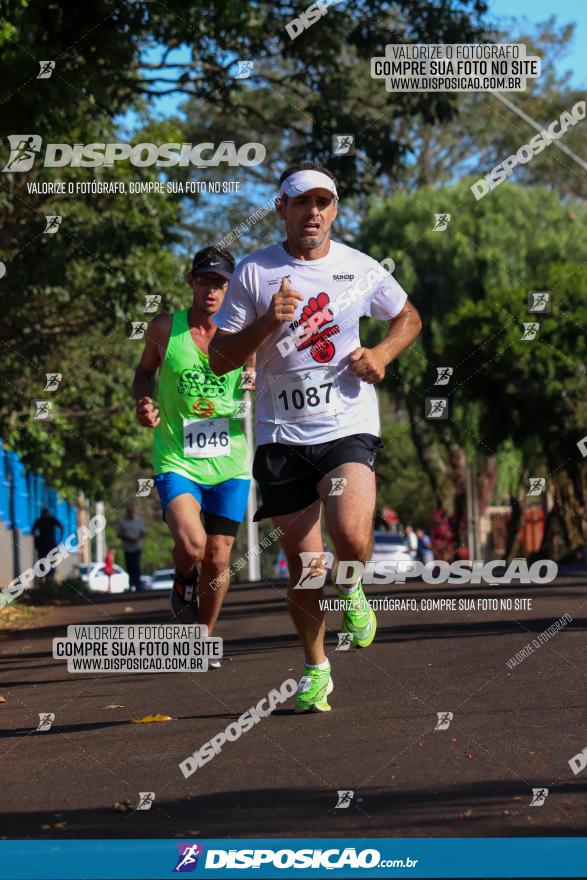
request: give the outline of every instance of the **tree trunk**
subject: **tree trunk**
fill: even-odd
[[[560,470],[555,472],[552,479],[555,508],[560,518],[569,548],[577,558],[581,558],[582,550],[587,541],[586,501],[587,497],[587,466],[582,465],[577,468],[574,474],[568,470]]]
[[[492,455],[485,458],[483,465],[477,476],[478,510],[480,517],[484,515],[487,508],[491,503],[496,483],[496,456]]]
[[[409,397],[406,402],[410,417],[410,423],[411,435],[423,467],[427,474],[437,498],[438,506],[444,510],[449,516],[453,516],[455,511],[455,489],[450,464],[443,452],[443,448],[435,432],[421,414],[421,402],[417,401],[418,409],[416,411],[414,400]]]
[[[505,553],[506,560],[509,562],[520,555],[521,551],[521,542],[519,536],[520,529],[524,516],[526,504],[526,499],[525,488],[528,484],[528,475],[525,470],[521,475],[517,493],[517,496],[512,495],[510,499],[511,514],[507,526],[507,535]]]

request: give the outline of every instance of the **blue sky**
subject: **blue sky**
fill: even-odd
[[[502,24],[509,19],[527,19],[531,24],[544,21],[554,14],[558,25],[576,22],[575,37],[569,53],[557,66],[560,73],[571,69],[574,75],[571,83],[577,87],[585,87],[587,82],[587,3],[583,0],[526,0],[488,0],[489,11],[487,15],[488,20],[502,19]]]

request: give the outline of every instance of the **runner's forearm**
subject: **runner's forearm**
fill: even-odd
[[[279,324],[272,326],[264,315],[247,327],[235,333],[226,333],[222,331],[218,331],[210,342],[209,349],[209,361],[212,371],[217,375],[222,375],[242,366],[253,356],[260,345],[264,340]]]
[[[390,363],[412,344],[421,331],[422,324],[417,310],[412,307],[390,321],[387,336],[377,345],[372,349],[383,356],[386,366]]]
[[[155,389],[155,375],[147,373],[140,367],[136,369],[132,390],[133,397],[137,401],[146,396],[147,397],[153,398]]]

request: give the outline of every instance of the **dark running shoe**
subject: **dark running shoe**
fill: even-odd
[[[198,623],[198,608],[197,585],[201,570],[199,563],[192,574],[187,578],[178,571],[174,571],[174,582],[170,598],[171,610],[173,615],[178,622],[187,625]]]

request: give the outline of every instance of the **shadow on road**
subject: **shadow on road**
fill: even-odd
[[[587,782],[552,785],[545,806],[530,809],[530,792],[524,783],[508,780],[481,780],[440,790],[434,787],[392,791],[375,788],[358,790],[356,796],[362,798],[345,809],[334,809],[338,799],[334,789],[259,788],[203,794],[192,793],[176,800],[155,802],[150,810],[119,814],[113,807],[89,810],[62,810],[58,819],[44,812],[8,812],[3,815],[0,827],[6,838],[96,838],[187,837],[197,835],[203,837],[346,836],[352,828],[352,836],[384,837],[429,836],[431,826],[444,836],[571,836],[584,833],[584,825],[576,811],[571,820],[563,805],[570,796],[584,798]],[[41,832],[41,825],[56,821],[66,822],[66,830]],[[121,796],[136,800],[136,793],[122,790]]]

